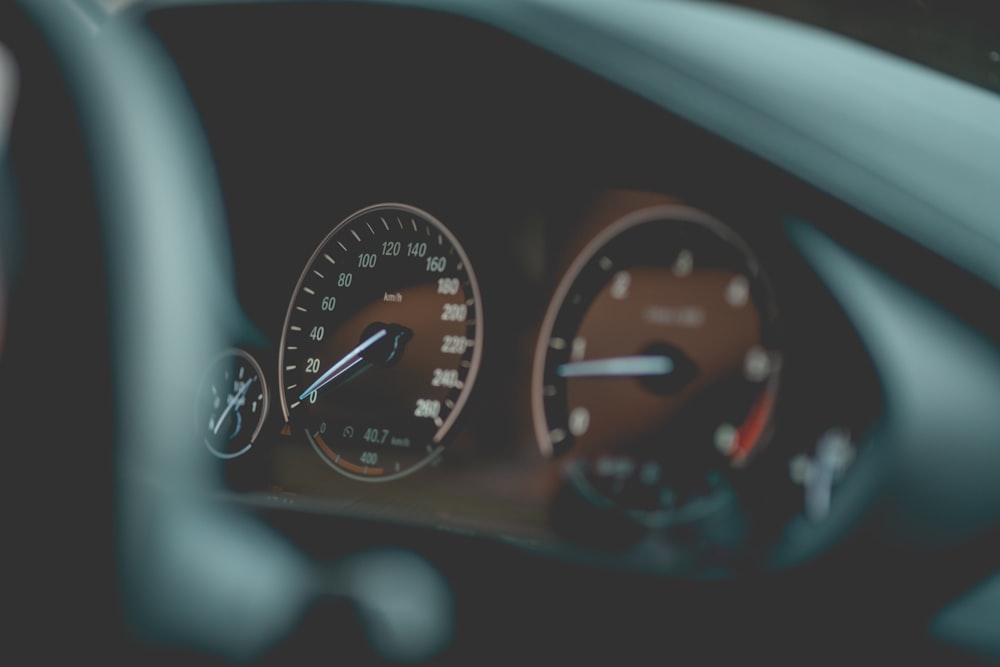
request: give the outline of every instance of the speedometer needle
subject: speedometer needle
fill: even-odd
[[[330,367],[305,390],[299,395],[299,400],[304,400],[311,394],[327,386],[336,379],[341,377],[363,362],[368,362],[368,366],[359,370],[355,376],[375,364],[386,365],[394,363],[399,357],[402,351],[402,344],[413,334],[409,329],[395,324],[374,323],[366,329],[359,344]]]
[[[557,374],[564,378],[595,377],[623,377],[656,376],[667,375],[673,372],[675,368],[674,360],[668,356],[639,355],[570,362],[562,364],[557,367]]]
[[[351,369],[363,360],[363,352],[389,334],[388,329],[384,327],[378,329],[328,369],[304,391],[300,394],[299,399],[304,400],[313,392],[322,388]]]

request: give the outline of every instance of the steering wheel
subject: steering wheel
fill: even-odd
[[[436,573],[413,555],[385,552],[330,565],[310,560],[257,521],[207,499],[219,485],[217,473],[195,447],[192,406],[203,369],[241,321],[225,247],[224,216],[208,148],[179,78],[153,40],[122,22],[108,29],[63,3],[25,3],[0,9],[0,85],[0,140],[12,129],[8,160],[3,161],[3,268],[9,295],[6,342],[0,372],[0,415],[11,483],[8,523],[17,546],[8,573],[33,651],[63,648],[49,639],[53,631],[77,646],[117,652],[157,644],[188,647],[242,660],[257,657],[294,628],[306,606],[320,597],[349,600],[384,658],[419,658],[438,648],[447,637],[447,590]],[[387,576],[411,590],[411,597],[382,598],[369,579]]]

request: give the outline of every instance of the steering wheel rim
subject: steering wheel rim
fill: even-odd
[[[67,594],[66,616],[85,615],[86,642],[111,641],[116,651],[136,639],[206,651],[232,659],[246,660],[260,655],[293,628],[306,599],[310,565],[297,551],[259,523],[207,499],[219,487],[218,472],[197,446],[191,422],[193,396],[208,360],[234,336],[233,323],[243,321],[232,287],[223,208],[208,147],[182,82],[158,44],[141,27],[122,19],[95,26],[64,3],[24,2],[9,12],[24,27],[36,32],[44,48],[13,49],[25,62],[24,103],[45,107],[32,60],[41,57],[59,78],[59,112],[42,121],[42,130],[20,132],[14,143],[44,142],[46,151],[75,156],[71,188],[87,191],[40,216],[26,209],[22,229],[42,225],[55,240],[85,237],[90,245],[78,258],[60,245],[49,245],[67,271],[92,288],[83,303],[95,305],[86,315],[95,333],[77,338],[27,331],[45,317],[37,305],[11,304],[12,357],[39,359],[54,345],[87,341],[63,372],[53,370],[43,381],[29,364],[11,360],[3,366],[4,426],[8,436],[24,437],[59,410],[39,393],[108,392],[112,408],[80,409],[67,434],[93,449],[88,455],[71,454],[60,459],[74,470],[59,478],[64,491],[92,492],[89,497],[50,495],[43,508],[46,519],[65,515],[65,504],[77,501],[76,512],[101,517],[95,524],[110,528],[108,536],[91,526],[65,576],[78,584],[58,587]],[[46,190],[57,200],[67,180],[46,180],[27,154],[38,146],[12,147],[18,188]],[[43,277],[33,275],[44,243],[33,229],[24,243],[18,302],[27,302],[43,293]],[[51,564],[26,563],[30,579],[42,577]],[[32,605],[40,593],[29,580],[22,597]],[[65,537],[53,537],[48,551],[68,550]],[[72,216],[91,217],[97,222],[84,230]],[[44,610],[31,630],[45,633]],[[38,108],[21,110],[29,124]],[[27,457],[25,465],[38,466],[38,453]],[[56,147],[64,134],[74,141]],[[92,293],[106,288],[106,300]]]

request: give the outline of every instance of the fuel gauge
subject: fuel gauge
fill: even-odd
[[[268,395],[266,383],[260,365],[250,354],[234,347],[222,353],[209,365],[199,391],[196,427],[205,445],[212,454],[223,459],[234,459],[249,452],[262,427],[268,407]]]

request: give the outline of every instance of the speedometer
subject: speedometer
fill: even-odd
[[[358,480],[375,481],[394,479],[418,469],[442,454],[443,442],[468,399],[481,362],[482,322],[479,287],[466,253],[452,233],[442,223],[425,211],[403,204],[380,204],[358,211],[336,226],[316,249],[300,276],[286,314],[279,362],[281,406],[292,433],[301,433],[324,462],[341,474]]]

